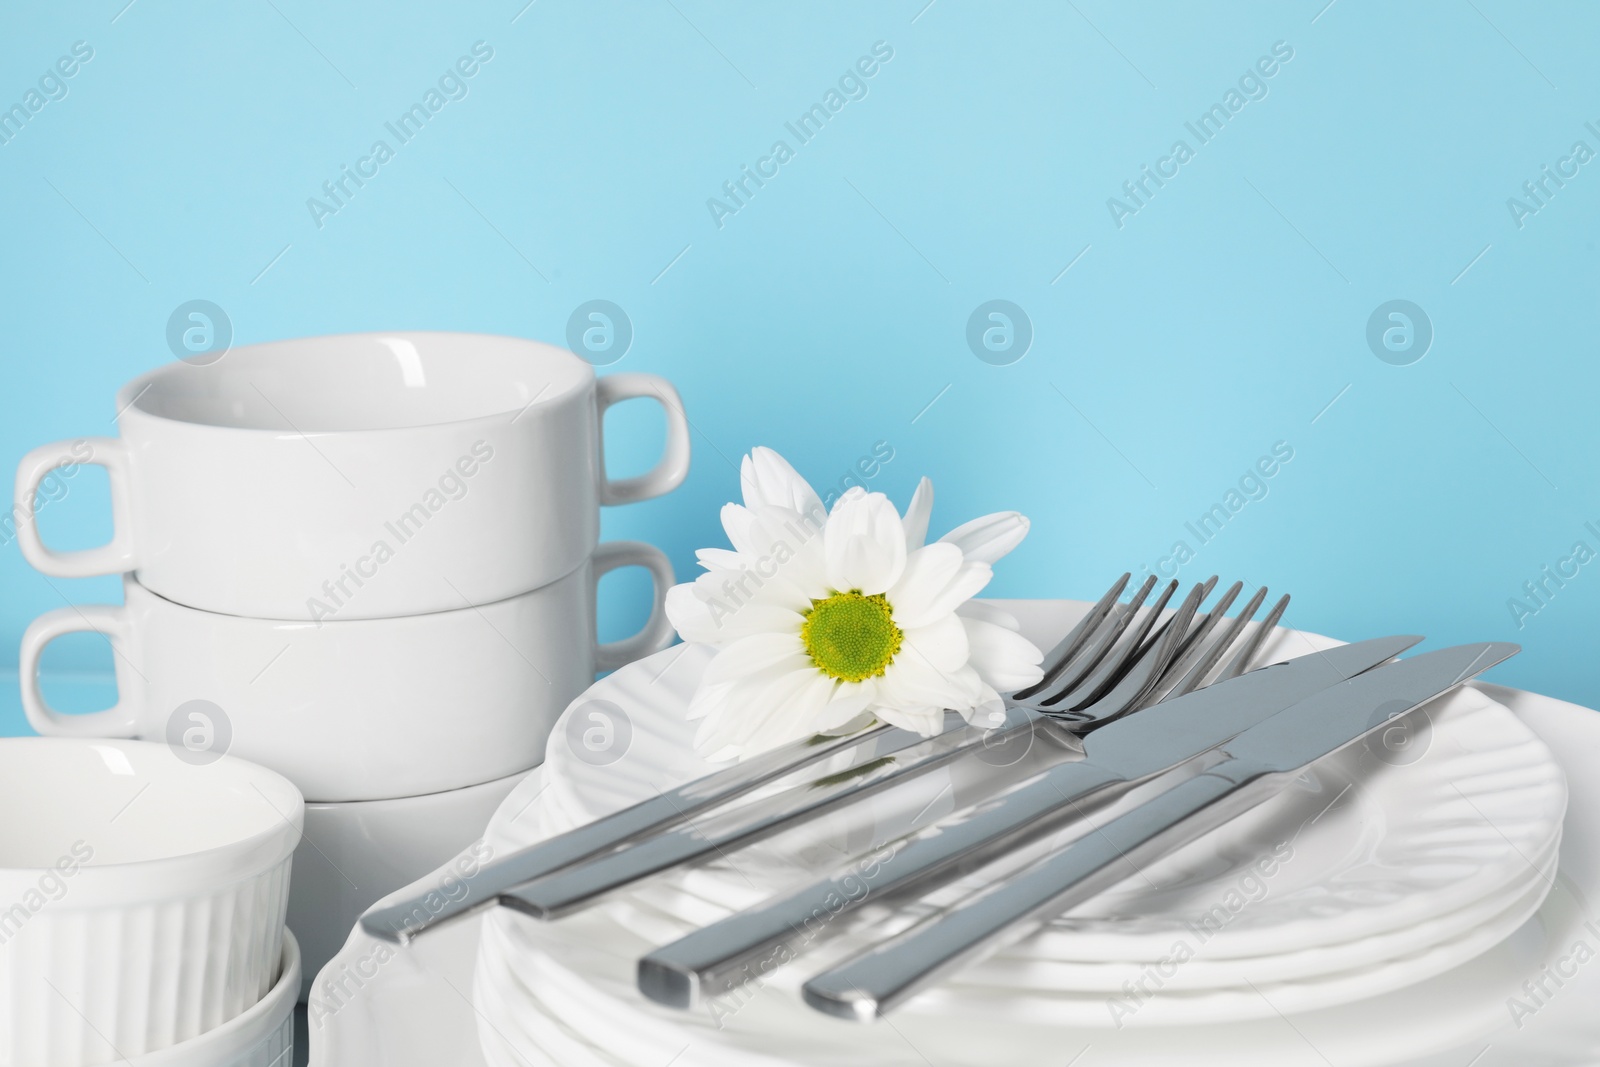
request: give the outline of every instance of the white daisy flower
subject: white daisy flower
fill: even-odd
[[[727,504],[720,515],[733,549],[704,549],[696,554],[706,573],[668,591],[666,613],[684,640],[718,648],[690,704],[689,718],[701,720],[695,747],[714,761],[742,757],[815,735],[858,729],[876,719],[930,736],[942,729],[946,708],[979,725],[996,725],[1005,714],[1001,696],[1041,680],[1041,654],[1004,612],[970,600],[990,582],[992,564],[1022,541],[1029,521],[1016,512],[996,513],[968,522],[931,544],[925,543],[933,496],[931,482],[922,478],[903,519],[885,495],[851,487],[828,512],[811,486],[776,452],[758,447],[741,463],[743,505]]]

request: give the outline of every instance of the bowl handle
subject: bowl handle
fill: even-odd
[[[598,671],[609,671],[665,648],[672,643],[675,633],[665,611],[665,595],[676,579],[669,559],[658,548],[642,542],[619,541],[599,544],[592,557],[592,575],[597,590],[600,577],[613,570],[628,566],[642,566],[650,572],[653,588],[652,612],[642,629],[631,637],[597,646],[595,662]]]
[[[124,608],[110,605],[87,605],[58,608],[39,616],[28,627],[23,637],[19,659],[22,703],[29,723],[40,735],[68,737],[135,737],[139,718],[134,686],[125,684],[122,663],[129,663],[127,643],[129,629]],[[71,632],[97,632],[108,636],[118,660],[118,701],[110,708],[87,714],[64,714],[50,707],[44,699],[38,671],[39,659],[45,647],[55,638]]]
[[[121,439],[106,437],[87,437],[69,441],[60,441],[34,449],[23,457],[17,469],[13,509],[17,542],[24,558],[41,573],[58,577],[83,577],[131,572],[137,568],[131,532],[127,454]],[[58,551],[45,546],[37,530],[35,501],[43,481],[57,470],[81,464],[94,464],[106,468],[109,476],[113,522],[113,538],[105,544],[78,551]]]
[[[599,379],[596,386],[596,402],[599,415],[599,448],[601,477],[598,494],[601,505],[616,505],[651,499],[672,491],[682,483],[689,470],[691,445],[687,419],[678,393],[671,383],[655,375],[640,373],[621,373]],[[662,457],[654,469],[642,475],[613,481],[605,473],[604,414],[607,409],[622,400],[642,397],[656,400],[663,408],[667,421],[666,443]]]

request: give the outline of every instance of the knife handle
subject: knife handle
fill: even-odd
[[[800,951],[842,932],[841,916],[862,906],[921,895],[983,866],[996,857],[1057,828],[1078,815],[1077,802],[1127,783],[1121,776],[1089,763],[1059,764],[1030,783],[918,833],[897,847],[887,846],[843,872],[700,929],[643,957],[638,963],[637,986],[648,999],[683,1010],[704,999],[724,994],[795,956]]]
[[[1046,921],[1139,872],[1140,865],[1202,836],[1271,796],[1281,775],[1229,759],[1078,839],[1025,872],[956,909],[934,917],[810,979],[803,987],[804,1000],[819,1011],[853,1021],[871,1021],[952,971],[1026,935]]]

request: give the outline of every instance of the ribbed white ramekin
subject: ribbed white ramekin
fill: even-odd
[[[21,738],[0,740],[0,1067],[88,1067],[139,1056],[200,1036],[250,1009],[274,986],[281,965],[291,857],[300,837],[304,802],[290,782],[263,767],[226,757],[201,766],[186,761],[166,745],[131,741]]]
[[[284,950],[278,982],[257,1004],[225,1024],[199,1037],[154,1053],[133,1058],[115,1067],[290,1067],[294,1053],[295,1008],[300,987],[301,957],[294,935],[286,929],[283,939]]]

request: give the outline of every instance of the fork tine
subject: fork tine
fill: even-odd
[[[1221,596],[1211,610],[1191,626],[1177,652],[1158,681],[1162,684],[1169,684],[1193,663],[1208,636],[1222,620],[1242,589],[1243,582],[1235,582]]]
[[[1111,721],[1139,707],[1143,699],[1167,673],[1174,658],[1184,645],[1189,633],[1189,624],[1215,581],[1214,581],[1195,586],[1163,627],[1159,641],[1147,655],[1148,645],[1140,651],[1140,657],[1107,692],[1092,695],[1086,706],[1078,705],[1085,720],[1099,724]]]
[[[1245,585],[1241,582],[1233,582],[1203,617],[1188,628],[1178,647],[1139,698],[1139,707],[1148,707],[1159,699],[1169,699],[1174,694],[1164,693],[1158,698],[1156,692],[1171,685],[1195,660],[1210,634],[1222,621]],[[1216,577],[1212,575],[1199,602],[1205,604],[1205,599],[1216,586]]]
[[[1013,694],[1014,699],[1024,699],[1053,683],[1054,679],[1079,652],[1116,604],[1131,578],[1131,572],[1125,572],[1100,599],[1044,659],[1046,666],[1042,680]]]
[[[1277,602],[1257,629],[1244,643],[1235,656],[1217,677],[1214,681],[1224,681],[1243,673],[1282,618],[1290,601],[1290,596],[1286,594]]]
[[[1163,622],[1146,641],[1146,648],[1139,650],[1142,656],[1164,638],[1170,619]],[[1211,575],[1201,586],[1200,602],[1203,603],[1218,583],[1219,579],[1217,575]],[[1179,649],[1179,656],[1183,655],[1190,648],[1194,641],[1195,636],[1192,631],[1185,639]]]
[[[1182,604],[1178,609],[1174,609],[1173,614],[1163,619],[1144,641],[1144,645],[1139,646],[1139,651],[1119,670],[1114,680],[1119,686],[1125,676],[1147,662],[1146,656],[1170,635],[1170,627],[1180,620]],[[1178,644],[1178,656],[1182,656],[1194,641],[1194,632],[1185,632],[1190,621],[1185,616],[1177,630],[1182,639]],[[1211,590],[1216,589],[1216,573],[1198,585],[1199,596],[1196,609],[1211,595]],[[1160,681],[1171,669],[1171,660],[1152,677],[1152,681]],[[1190,594],[1196,590],[1189,590]]]
[[[1136,619],[1140,607],[1148,597],[1158,580],[1153,574],[1141,585],[1127,605],[1118,605],[1119,610],[1112,611],[1106,624],[1099,628],[1085,649],[1047,686],[1034,688],[1034,694],[1024,702],[1031,707],[1058,700],[1061,694],[1073,689],[1101,663],[1130,624]]]
[[[1068,690],[1041,704],[1039,710],[1047,712],[1079,709],[1097,700],[1113,687],[1126,671],[1149,650],[1145,640],[1180,584],[1174,579],[1165,587],[1155,603],[1142,614],[1128,633],[1093,670]]]
[[[1189,629],[1169,667],[1169,673],[1181,663],[1185,663],[1194,650],[1205,638],[1210,631],[1224,615],[1242,589],[1243,582],[1235,582],[1220,598],[1210,611]],[[1201,602],[1208,596],[1217,583],[1217,577],[1213,576],[1206,584],[1206,590],[1202,597]]]
[[[1170,681],[1182,666],[1188,666],[1187,671],[1169,688],[1163,692],[1153,691],[1147,696],[1146,704],[1171,699],[1185,695],[1197,688],[1233,644],[1243,629],[1255,615],[1264,601],[1268,591],[1267,587],[1261,586],[1236,617],[1232,619],[1213,643],[1201,653],[1201,641],[1197,640],[1192,647],[1184,649],[1165,678]],[[1202,631],[1210,629],[1220,618],[1228,605],[1242,588],[1242,583],[1236,583],[1208,619],[1197,630],[1194,636],[1203,639],[1205,635]],[[1185,656],[1192,657],[1192,665],[1183,662]]]

